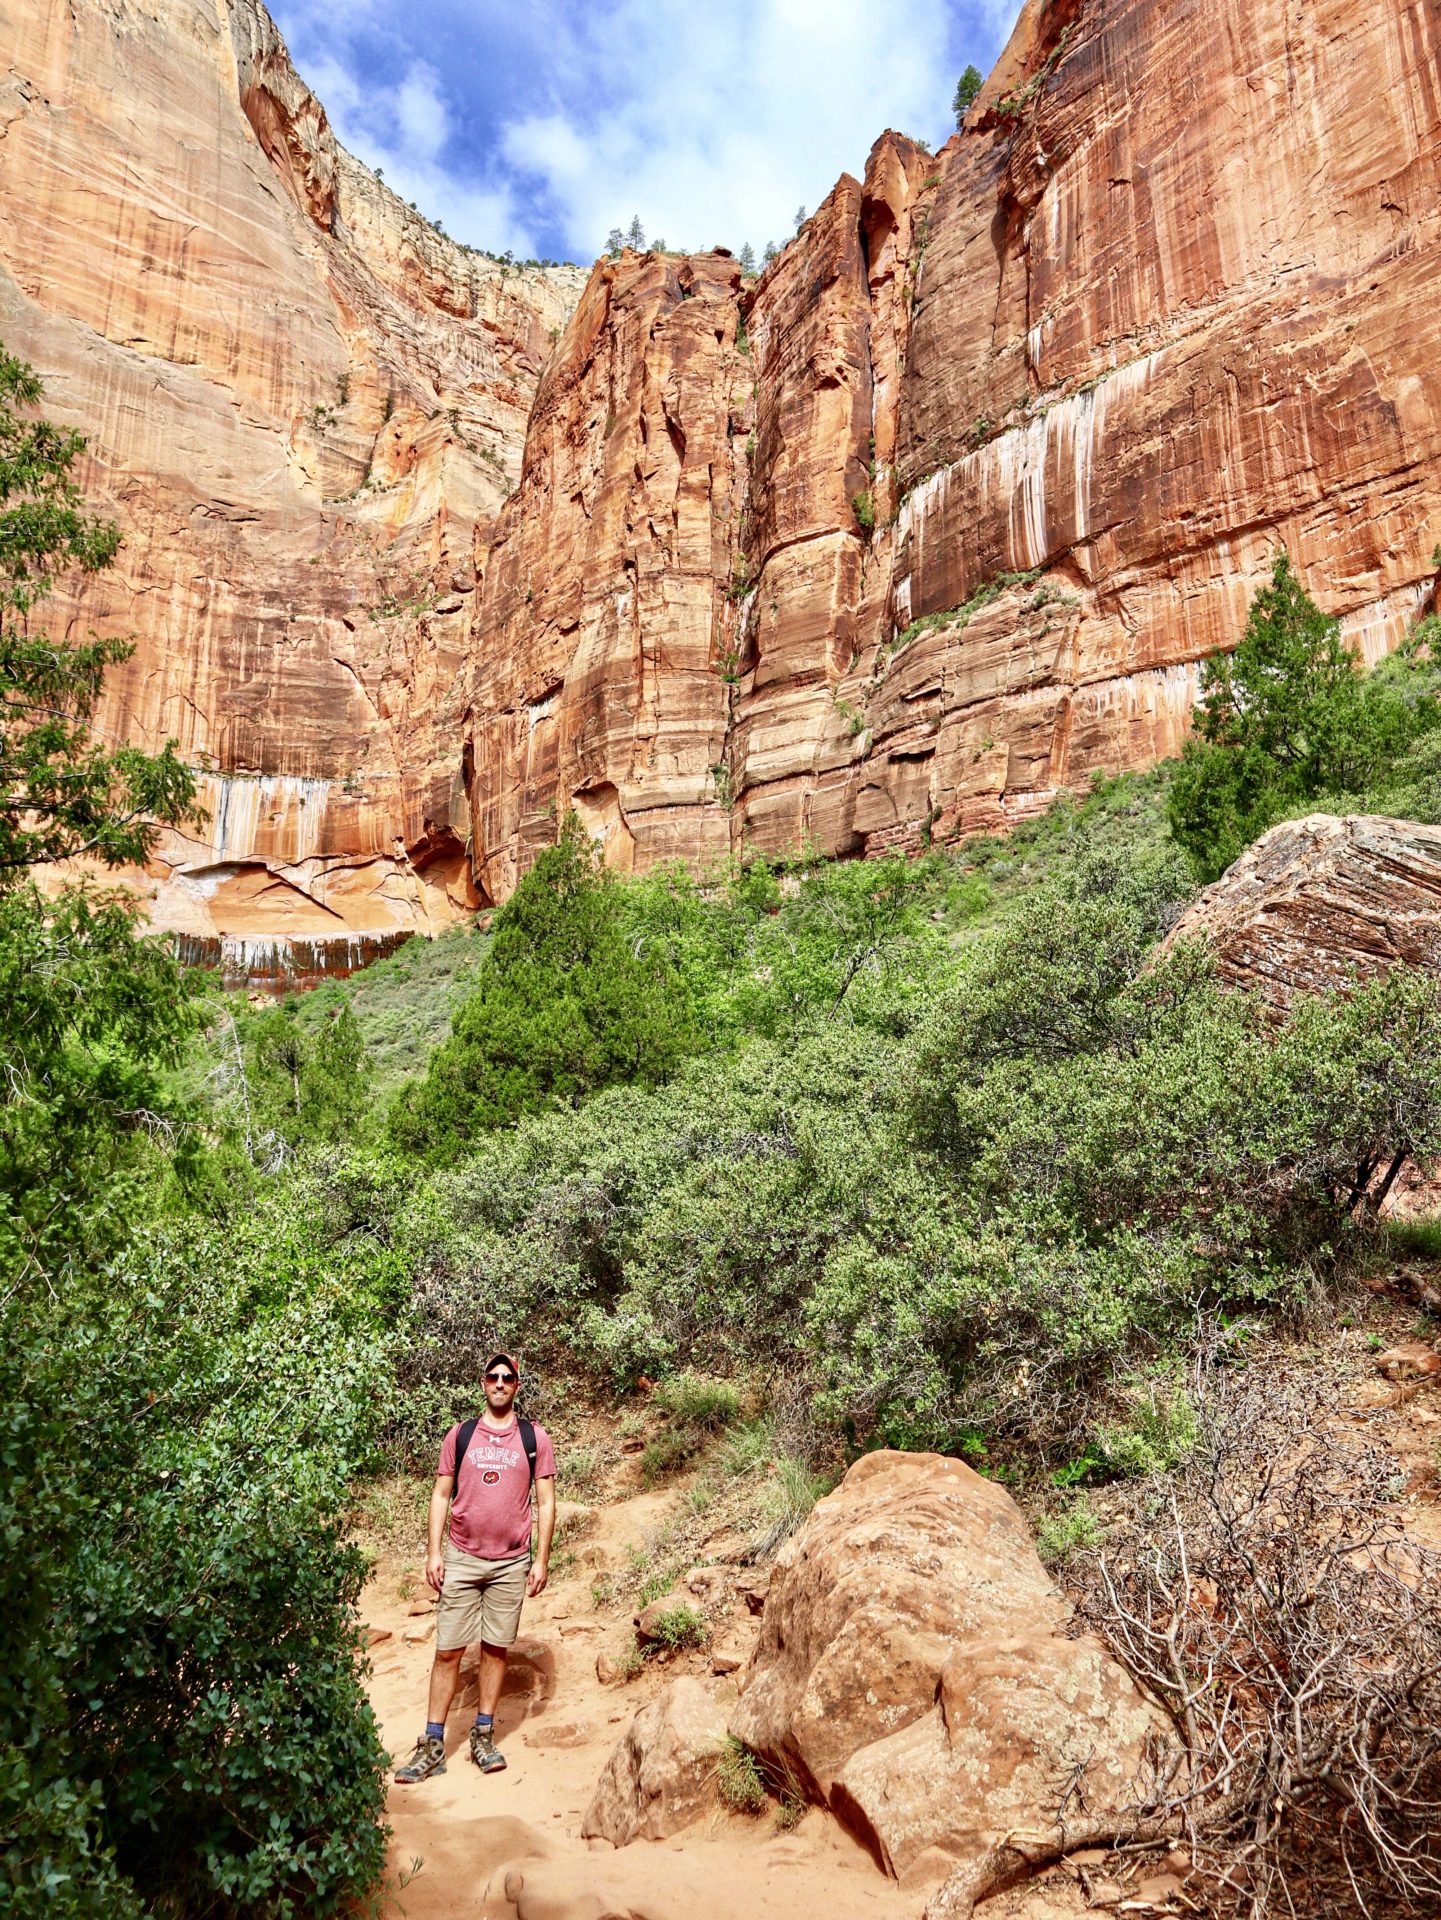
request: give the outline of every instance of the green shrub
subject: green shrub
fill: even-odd
[[[1175,1383],[1153,1382],[1134,1396],[1133,1409],[1122,1423],[1101,1427],[1098,1434],[1100,1456],[1107,1473],[1117,1478],[1139,1478],[1165,1473],[1179,1465],[1196,1443],[1198,1428],[1195,1408],[1184,1389]]]
[[[195,1112],[171,1085],[170,1071],[196,1033],[201,1014],[197,988],[157,941],[140,937],[134,904],[116,896],[69,888],[53,899],[27,883],[0,890],[0,1279],[82,1270],[112,1256],[145,1218],[163,1209],[168,1185],[184,1194],[203,1181],[207,1150]]]
[[[617,1081],[650,1085],[665,1078],[698,1040],[685,986],[663,952],[628,945],[618,918],[616,891],[573,815],[556,846],[543,852],[494,921],[492,943],[480,966],[475,991],[453,1017],[451,1035],[432,1055],[423,1081],[397,1096],[390,1114],[395,1138],[410,1149],[446,1158],[487,1129],[508,1125],[522,1114],[571,1105],[589,1092]]]
[[[659,1649],[670,1652],[702,1647],[706,1642],[708,1634],[704,1615],[697,1609],[686,1604],[664,1611],[656,1617],[651,1631],[654,1642]]]
[[[1035,1539],[1037,1553],[1048,1569],[1058,1569],[1071,1555],[1096,1545],[1102,1537],[1102,1530],[1084,1499],[1077,1499],[1068,1506],[1044,1517],[1036,1528]]]
[[[644,1484],[651,1487],[678,1470],[694,1458],[702,1443],[701,1435],[691,1429],[665,1431],[648,1442],[639,1457]]]
[[[732,1383],[690,1372],[686,1372],[657,1384],[654,1395],[654,1404],[677,1425],[701,1433],[714,1432],[728,1426],[738,1418],[740,1409],[740,1394]]]
[[[257,1321],[222,1284],[151,1267],[132,1276],[112,1271],[103,1294],[11,1299],[4,1321],[3,1390],[10,1436],[27,1441],[0,1454],[0,1516],[6,1528],[7,1677],[0,1691],[0,1861],[21,1911],[38,1875],[69,1873],[63,1890],[75,1913],[128,1899],[226,1915],[339,1914],[374,1882],[384,1864],[382,1749],[360,1676],[354,1611],[365,1567],[342,1533],[350,1473],[365,1460],[384,1368],[379,1343],[356,1340],[310,1302]]]
[[[1432,1261],[1441,1260],[1441,1219],[1430,1217],[1387,1221],[1385,1227],[1385,1241],[1390,1252],[1398,1258]]]

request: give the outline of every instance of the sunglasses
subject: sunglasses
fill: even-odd
[[[506,1384],[513,1383],[517,1377],[513,1372],[503,1369],[496,1369],[487,1373],[485,1377],[487,1382]]]

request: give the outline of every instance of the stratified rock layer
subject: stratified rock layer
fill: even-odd
[[[1317,814],[1273,827],[1191,904],[1168,940],[1201,940],[1214,952],[1218,976],[1228,985],[1256,990],[1280,1013],[1297,997],[1375,978],[1401,965],[1441,974],[1441,827],[1372,816],[1337,817]]]
[[[110,675],[100,731],[152,743],[174,735],[194,763],[215,770],[203,793],[212,824],[197,840],[168,835],[143,886],[158,921],[203,941],[291,935],[315,942],[428,927],[471,903],[455,715],[446,701],[465,642],[475,529],[490,523],[518,474],[525,424],[541,368],[584,283],[577,269],[510,271],[445,239],[340,147],[258,0],[78,0],[68,7],[23,0],[8,12],[0,96],[0,337],[44,375],[47,411],[91,436],[90,496],[118,520],[125,540],[116,568],[53,613],[70,626],[135,636],[135,657]]]
[[[200,939],[394,933],[504,896],[573,808],[622,868],[753,848],[865,855],[1025,818],[1066,787],[1175,752],[1187,727],[1200,659],[1234,642],[1279,544],[1367,660],[1396,642],[1432,587],[1441,505],[1441,17],[1431,0],[1031,0],[965,126],[937,155],[888,132],[756,283],[728,256],[622,255],[592,271],[509,272],[439,236],[340,148],[257,0],[22,1],[0,85],[0,334],[46,375],[55,411],[94,433],[94,492],[126,532],[121,567],[62,610],[75,626],[136,633],[136,659],[112,680],[106,729],[148,742],[173,734],[215,777],[207,837],[167,840],[147,885],[155,918]]]
[[[865,854],[1022,818],[1095,773],[1145,765],[1178,750],[1195,696],[1197,662],[1240,636],[1248,601],[1280,544],[1369,660],[1400,638],[1428,591],[1441,515],[1441,311],[1426,292],[1441,268],[1441,18],[1425,0],[1219,0],[1203,8],[1154,0],[1032,0],[965,128],[934,157],[893,133],[876,145],[863,183],[846,177],[759,283],[737,296],[728,257],[603,264],[548,379],[518,494],[503,513],[475,613],[465,707],[478,870],[488,891],[503,893],[572,803],[623,865],[747,844]],[[555,595],[534,572],[542,554],[575,583]]]

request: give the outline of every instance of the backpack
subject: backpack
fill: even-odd
[[[460,1468],[472,1443],[475,1431],[480,1423],[479,1418],[473,1418],[462,1424],[457,1436],[455,1458],[455,1467],[452,1500],[458,1495]],[[517,1423],[528,1464],[530,1484],[533,1488],[536,1475],[537,1451],[534,1424],[527,1419],[518,1417]]]

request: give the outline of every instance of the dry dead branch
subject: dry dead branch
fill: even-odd
[[[1183,1470],[1139,1489],[1102,1548],[1073,1569],[1085,1588],[1081,1612],[1138,1680],[1168,1706],[1183,1740],[1187,1761],[1162,1794],[1162,1820],[1146,1828],[1183,1836],[1198,1873],[1186,1889],[1217,1915],[1314,1920],[1349,1913],[1374,1917],[1441,1912],[1441,1560],[1405,1533],[1395,1461],[1346,1427],[1326,1393],[1331,1382],[1263,1366],[1213,1373],[1201,1398],[1201,1439]]]

